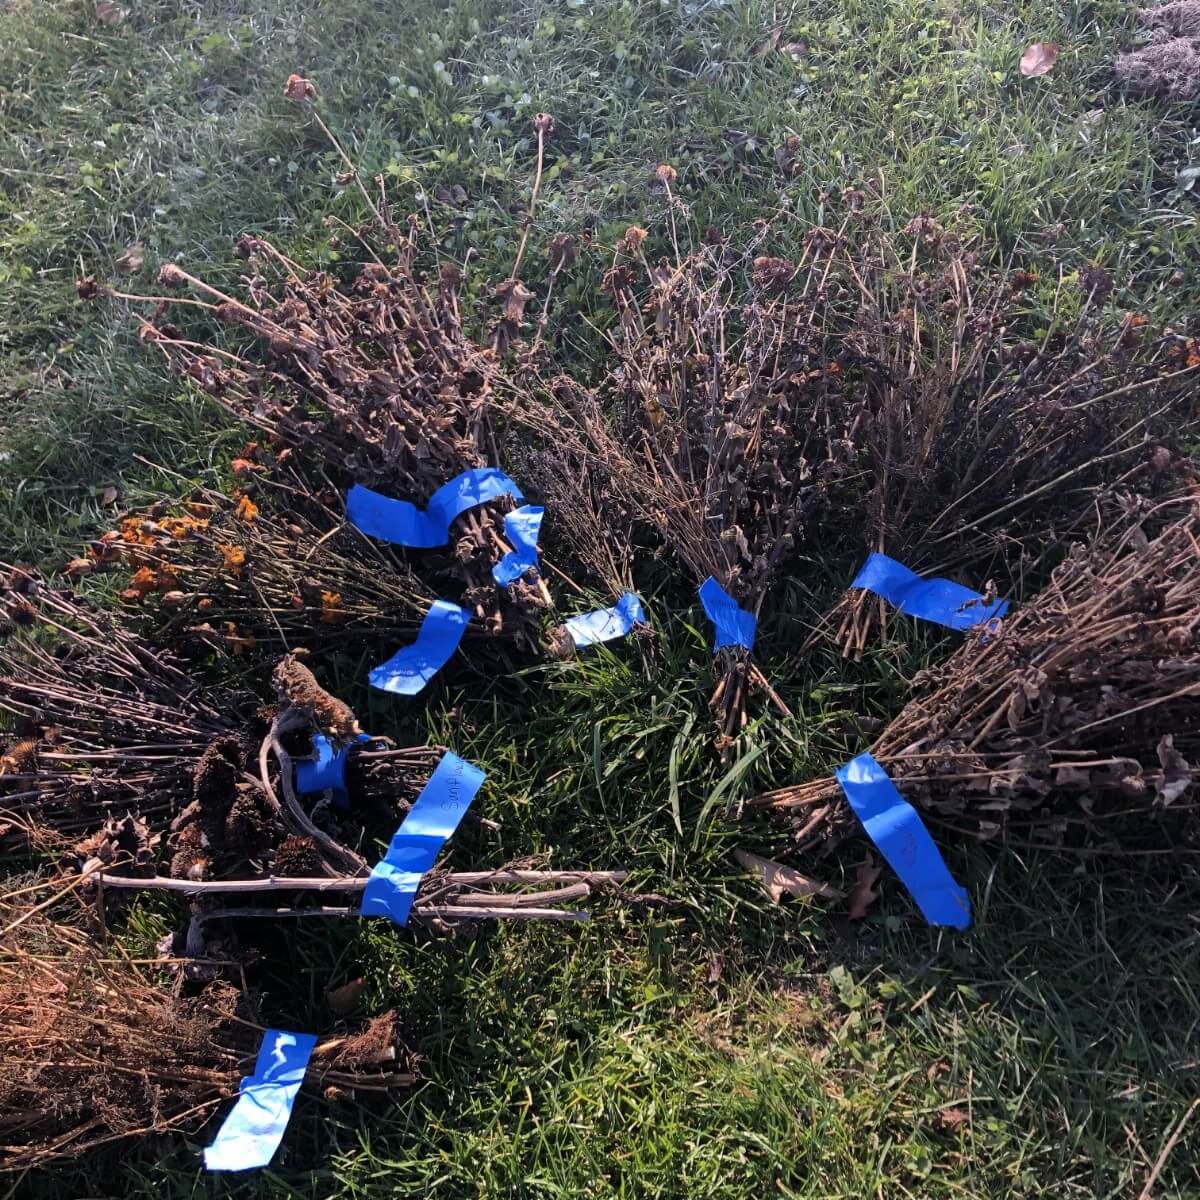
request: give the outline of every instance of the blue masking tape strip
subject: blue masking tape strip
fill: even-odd
[[[486,777],[483,771],[448,751],[444,756],[393,837],[384,858],[373,869],[363,892],[361,912],[365,916],[386,916],[399,926],[406,924],[421,878],[433,865],[445,841],[455,830]]]
[[[579,648],[613,640],[628,635],[635,624],[645,624],[646,620],[641,601],[637,595],[626,592],[615,606],[572,617],[565,622],[565,626],[575,645]]]
[[[753,647],[756,628],[756,619],[754,615],[740,608],[732,597],[710,575],[697,591],[703,606],[716,631],[714,651],[730,645],[742,646],[748,649]]]
[[[312,1052],[317,1042],[317,1036],[269,1029],[264,1034],[253,1075],[242,1079],[240,1094],[212,1144],[203,1151],[205,1166],[212,1171],[235,1171],[267,1166],[280,1144]]]
[[[903,882],[930,923],[964,929],[970,925],[971,909],[967,892],[955,882],[916,810],[903,798],[881,765],[869,753],[863,753],[836,771],[836,777],[852,808],[868,835]]]
[[[492,569],[494,581],[501,586],[507,586],[522,576],[530,569],[538,569],[539,563],[537,545],[544,509],[538,506],[522,506],[504,516],[504,525],[507,536],[514,546],[514,550],[506,554]]]
[[[389,660],[370,670],[369,681],[375,688],[401,695],[417,695],[455,652],[471,615],[459,606],[444,600],[436,600],[423,620],[415,642],[399,650]]]
[[[437,490],[423,510],[410,502],[387,497],[360,485],[351,488],[346,499],[347,519],[364,533],[382,540],[412,548],[432,548],[448,544],[450,525],[458,516],[476,506],[506,495],[522,501],[523,497],[515,483],[497,468],[479,468],[463,472]]]
[[[1004,616],[1008,609],[1008,601],[1001,600],[988,604],[979,593],[949,580],[938,578],[924,579],[886,554],[872,553],[850,586],[877,594],[908,615],[937,623],[958,631],[965,631],[996,618]]]
[[[349,748],[345,746],[335,751],[329,738],[322,734],[315,734],[311,740],[315,758],[308,760],[300,759],[295,762],[295,786],[298,793],[310,793],[328,790],[332,792],[334,804],[342,808],[349,808],[349,797],[345,780],[345,771]],[[370,735],[360,734],[357,739],[360,744],[371,740]]]

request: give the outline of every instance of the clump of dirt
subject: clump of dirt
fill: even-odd
[[[1139,10],[1138,17],[1142,25],[1154,31],[1148,45],[1118,56],[1114,71],[1119,80],[1131,90],[1181,101],[1188,101],[1200,95],[1200,0],[1177,0],[1166,5]]]

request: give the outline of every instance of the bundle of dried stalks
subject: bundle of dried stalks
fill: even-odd
[[[256,699],[248,695],[230,695],[217,700],[174,660],[145,643],[111,614],[91,610],[68,589],[48,586],[28,570],[0,565],[4,577],[0,590],[0,709],[11,717],[14,734],[0,759],[0,806],[7,815],[65,833],[97,829],[109,818],[118,818],[131,809],[161,827],[191,791],[193,772],[207,745],[224,736],[236,738],[255,721]]]
[[[241,1078],[250,1073],[265,1029],[246,998],[225,982],[212,982],[190,998],[157,982],[168,960],[131,960],[114,941],[100,947],[73,928],[50,922],[42,912],[9,921],[22,897],[14,892],[0,902],[7,928],[0,942],[0,1171],[26,1171],[128,1139],[177,1130],[196,1130],[238,1094]],[[396,1016],[388,1012],[354,1032],[325,1038],[314,1049],[303,1090],[331,1100],[350,1094],[387,1094],[415,1082],[411,1056],[401,1043]]]
[[[1115,73],[1119,81],[1133,91],[1156,95],[1178,102],[1188,102],[1200,94],[1200,2],[1196,0],[1174,0],[1170,3],[1138,10],[1139,23],[1150,31],[1149,44],[1119,55],[1115,63]]]
[[[1037,340],[1022,339],[1024,292],[1039,285],[1029,272],[986,273],[978,249],[927,217],[916,218],[900,237],[887,234],[861,216],[852,235],[835,241],[822,280],[829,299],[821,321],[826,358],[841,364],[865,404],[856,440],[869,485],[861,553],[881,550],[921,574],[950,574],[982,592],[990,579],[1008,596],[1019,591],[1024,574],[1076,532],[1095,507],[1097,494],[1121,485],[1166,492],[1194,474],[1194,466],[1180,449],[1198,420],[1193,397],[1196,377],[1174,338],[1154,339],[1136,314],[1106,324],[1101,308],[1113,285],[1101,270],[1082,270],[1077,291],[1060,282],[1045,333]],[[850,589],[814,638],[833,631],[844,653],[860,655],[872,628],[887,613],[882,599]]]
[[[238,245],[249,264],[244,301],[220,291],[171,263],[159,276],[166,289],[188,289],[196,295],[141,296],[100,288],[101,294],[158,306],[153,320],[140,319],[140,339],[160,350],[172,370],[194,381],[228,411],[267,433],[292,471],[314,478],[332,470],[340,488],[356,482],[422,506],[439,487],[466,469],[498,463],[494,417],[521,394],[504,361],[492,348],[477,345],[464,329],[459,309],[460,271],[443,263],[436,286],[426,285],[416,270],[417,234],[415,223],[399,241],[395,263],[369,262],[348,288],[326,272],[305,270],[261,238],[243,237]],[[496,588],[490,570],[508,550],[501,518],[513,503],[506,497],[467,511],[453,524],[448,551],[422,552],[423,569],[462,585],[464,605],[484,618],[490,629],[540,646],[540,625],[535,612],[551,605],[545,582],[519,580],[506,589]],[[175,308],[200,309],[222,324],[243,328],[257,338],[240,353],[218,347],[216,333],[186,335],[166,317]]]
[[[1129,500],[1127,515],[1089,547],[1074,546],[1042,591],[989,632],[972,634],[948,661],[917,676],[914,697],[870,749],[907,799],[947,827],[987,838],[1018,820],[1048,837],[1107,838],[1122,817],[1133,828],[1149,829],[1159,817],[1185,814],[1194,807],[1180,801],[1200,776],[1200,509],[1192,498],[1150,505]],[[800,847],[815,846],[853,830],[858,825],[835,780],[830,779],[782,788],[756,797],[751,806],[790,814]]]
[[[156,642],[189,650],[201,646],[238,656],[255,645],[279,652],[297,648],[350,650],[369,649],[378,656],[381,646],[412,639],[435,596],[390,548],[365,537],[320,503],[323,498],[293,487],[263,485],[228,495],[197,488],[184,505],[155,504],[151,509],[124,514],[117,527],[90,543],[86,556],[69,563],[67,573],[76,577],[109,569],[125,570],[127,582],[120,599],[144,616]]]
[[[0,643],[0,709],[12,716],[17,733],[0,758],[0,814],[29,829],[85,837],[65,860],[80,866],[124,861],[144,875],[164,853],[175,870],[194,878],[268,870],[282,853],[281,863],[323,863],[335,871],[364,860],[341,843],[387,836],[421,789],[441,752],[433,746],[395,748],[382,739],[350,749],[346,780],[356,805],[345,812],[323,803],[308,809],[294,796],[291,756],[280,741],[279,714],[288,714],[285,730],[293,754],[308,755],[314,731],[347,742],[358,725],[349,709],[320,688],[308,668],[289,657],[286,682],[277,678],[280,705],[264,706],[257,694],[210,688],[108,614],[91,611],[68,590],[46,586],[27,571],[10,567],[0,602],[13,629]],[[265,752],[277,745],[280,758],[272,765]]]
[[[697,585],[710,575],[744,608],[756,616],[778,572],[806,539],[815,515],[824,510],[832,487],[854,467],[853,443],[861,402],[847,385],[845,369],[825,356],[820,334],[822,288],[834,234],[817,230],[805,240],[802,259],[795,265],[774,258],[737,259],[718,238],[685,255],[652,266],[643,253],[646,231],[631,227],[621,242],[603,285],[618,310],[619,322],[610,339],[614,357],[599,388],[592,392],[560,381],[544,390],[551,415],[538,420],[588,471],[609,547],[631,541],[631,523],[647,528],[681,561]],[[744,647],[719,650],[713,698],[719,747],[724,751],[746,723],[746,695],[752,686],[762,687],[783,708]],[[664,166],[658,173],[669,193],[671,170]]]

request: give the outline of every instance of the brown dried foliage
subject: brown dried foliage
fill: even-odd
[[[1119,81],[1134,91],[1157,95],[1184,103],[1200,95],[1200,4],[1195,0],[1176,0],[1172,3],[1138,10],[1139,23],[1151,31],[1149,44],[1118,56],[1114,71]]]
[[[195,1131],[237,1096],[241,1078],[251,1071],[263,1030],[246,999],[226,983],[210,983],[192,997],[163,989],[155,980],[154,964],[138,964],[111,947],[100,949],[79,932],[37,914],[6,934],[0,954],[0,1171],[21,1171],[66,1159],[127,1139],[183,1129]],[[398,1041],[396,1017],[386,1013],[355,1034],[324,1039],[313,1053],[304,1089],[316,1095],[387,1091],[406,1086],[416,1078],[406,1066],[410,1057]],[[18,906],[0,900],[0,912],[8,919]]]
[[[986,633],[973,633],[950,659],[915,678],[913,698],[870,748],[906,798],[950,828],[989,838],[1016,820],[1047,838],[1106,839],[1120,818],[1132,829],[1152,832],[1157,820],[1179,819],[1185,838],[1200,838],[1187,801],[1200,774],[1200,511],[1192,499],[1149,504],[1130,499],[1124,516],[1089,546],[1075,545],[1042,591]],[[786,787],[757,797],[753,805],[791,814],[802,848],[840,837],[858,826],[835,780]]]
[[[415,225],[403,237],[393,230],[399,244],[396,264],[368,263],[348,290],[329,274],[303,269],[261,238],[243,237],[238,245],[249,264],[245,301],[225,294],[170,263],[159,280],[205,297],[161,298],[153,320],[141,322],[141,340],[158,348],[174,371],[194,381],[227,410],[268,433],[276,446],[295,449],[298,469],[311,473],[331,469],[341,484],[357,482],[423,505],[437,488],[466,469],[498,463],[493,416],[520,398],[520,353],[511,367],[502,352],[476,344],[465,331],[459,309],[460,271],[440,271],[436,285],[428,285],[417,275]],[[506,551],[501,517],[512,504],[505,498],[471,510],[455,522],[449,552],[425,553],[422,560],[433,573],[457,579],[465,588],[464,603],[481,617],[492,632],[505,632],[536,647],[540,638],[536,610],[551,606],[546,585],[497,589],[490,570]],[[165,318],[166,308],[199,305],[220,322],[252,332],[260,348],[239,356],[186,336]],[[515,278],[504,285],[505,321],[515,339],[530,293]],[[134,300],[151,299],[112,291],[108,294]]]

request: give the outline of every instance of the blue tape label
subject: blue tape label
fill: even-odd
[[[345,771],[350,747],[345,746],[335,751],[329,738],[319,733],[313,735],[312,742],[314,757],[308,760],[300,759],[295,762],[295,786],[298,794],[331,791],[334,804],[341,808],[349,808],[349,797],[345,780]],[[357,739],[359,744],[373,740],[366,734],[360,734]]]
[[[387,497],[360,485],[352,487],[346,497],[347,519],[366,535],[410,548],[431,548],[447,545],[452,522],[469,509],[503,496],[511,496],[519,502],[524,499],[515,483],[497,468],[478,468],[463,472],[437,490],[423,510],[410,502]]]
[[[538,570],[539,566],[537,543],[544,512],[544,508],[537,506],[522,506],[505,515],[504,524],[507,537],[513,544],[514,550],[507,553],[492,569],[494,581],[501,586],[507,586],[521,577],[530,569]]]
[[[371,872],[362,897],[361,912],[363,916],[386,916],[398,925],[405,926],[422,877],[433,865],[447,838],[454,832],[486,778],[483,771],[448,751],[442,759],[395,834],[383,858]]]
[[[734,599],[710,575],[697,591],[705,611],[715,629],[714,651],[730,645],[736,645],[751,649],[755,641],[756,619],[753,614],[739,607]]]
[[[235,1171],[267,1166],[280,1144],[313,1050],[317,1042],[317,1036],[269,1029],[264,1034],[253,1075],[242,1080],[240,1094],[212,1144],[203,1151],[206,1169],[213,1171]]]
[[[436,600],[423,620],[415,642],[399,650],[389,660],[370,670],[369,681],[373,687],[398,695],[417,695],[445,664],[457,649],[471,615],[464,609],[446,600]]]
[[[886,554],[872,553],[850,586],[876,593],[907,615],[933,622],[961,632],[1005,615],[1009,603],[1003,600],[987,603],[981,594],[949,580],[938,578],[924,579]]]
[[[636,624],[645,624],[646,620],[642,604],[637,594],[626,592],[615,606],[572,617],[563,623],[577,648],[614,640],[628,635]]]
[[[903,798],[881,765],[868,753],[863,753],[836,771],[836,777],[849,803],[868,835],[900,878],[930,923],[964,929],[971,924],[971,908],[967,892],[956,883],[916,810]]]

